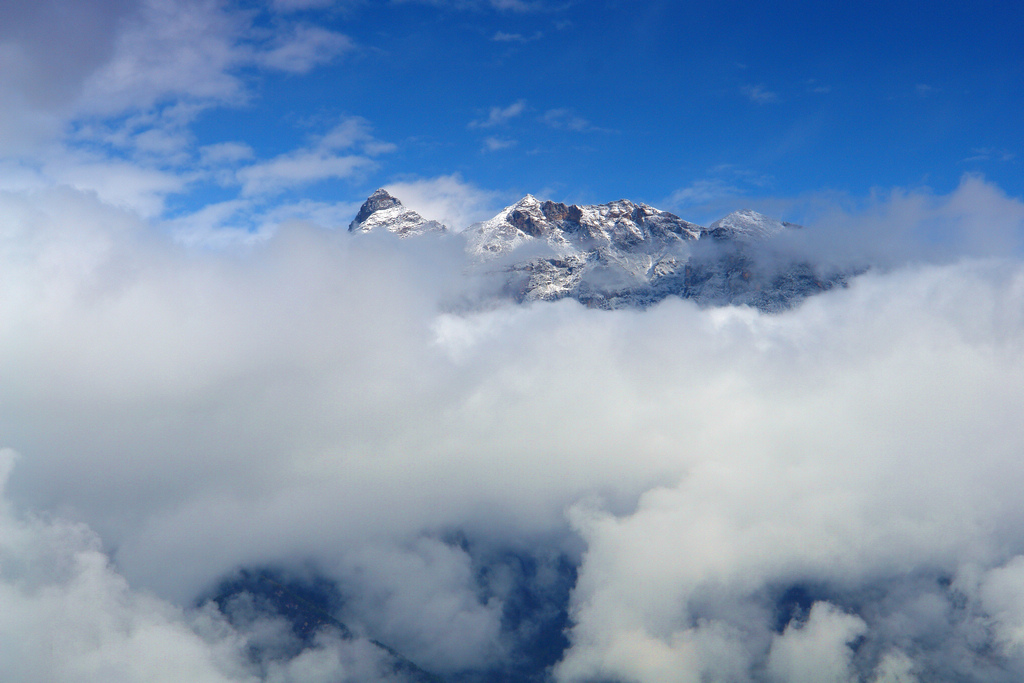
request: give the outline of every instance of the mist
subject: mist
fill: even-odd
[[[1024,671],[1024,476],[1020,406],[1024,404],[1024,204],[980,178],[968,177],[949,195],[896,191],[854,208],[827,205],[797,237],[807,254],[864,269],[847,284],[774,315],[743,307],[706,308],[672,297],[647,310],[592,311],[571,300],[518,305],[485,295],[457,236],[403,240],[300,222],[285,223],[269,238],[217,247],[182,244],[137,215],[70,188],[0,193],[0,441],[9,470],[0,551],[5,676],[9,680],[151,680],[149,662],[179,661],[167,680],[388,680],[368,643],[376,639],[441,676],[485,670],[515,660],[541,611],[510,626],[509,607],[525,589],[566,614],[566,646],[549,673],[555,681],[809,681],[1018,680]],[[316,646],[255,667],[245,654],[252,643],[286,639],[280,625],[231,623],[201,597],[238,569],[263,566],[309,568],[337,583],[347,600],[339,616],[357,635],[350,641],[325,631]]]

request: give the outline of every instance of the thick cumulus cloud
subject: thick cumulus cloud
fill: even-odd
[[[403,204],[416,211],[426,218],[440,222],[452,230],[461,230],[474,223],[493,217],[501,207],[497,206],[498,193],[484,190],[464,181],[457,174],[429,179],[422,179],[391,183],[385,189],[395,196],[400,198]]]
[[[911,190],[896,188],[888,191],[876,190],[869,197],[857,200],[833,194],[814,195],[798,200],[766,200],[763,209],[770,214],[795,213],[817,229],[792,232],[784,236],[785,249],[804,250],[814,262],[850,267],[893,267],[916,262],[948,262],[968,257],[1019,255],[1024,247],[1024,205],[981,177],[966,174],[955,191],[947,195],[940,195],[926,188]]]
[[[22,454],[10,475],[2,557],[3,633],[51,634],[32,645],[68,652],[43,679],[76,681],[114,669],[126,680],[147,678],[148,657],[176,658],[194,680],[323,680],[329,671],[376,671],[368,641],[326,633],[303,653],[255,665],[244,653],[278,626],[243,629],[193,601],[238,567],[306,563],[337,582],[347,599],[339,616],[360,636],[380,640],[433,672],[481,671],[516,658],[517,646],[540,626],[509,617],[525,595],[556,596],[561,562],[574,565],[566,648],[551,673],[559,681],[809,681],[1018,680],[1024,671],[1024,469],[1019,462],[1024,440],[1024,263],[1005,247],[1021,236],[1022,204],[975,178],[947,197],[901,194],[855,215],[832,214],[845,231],[872,230],[889,214],[891,235],[926,235],[936,220],[975,248],[968,260],[939,256],[867,272],[787,313],[769,315],[745,308],[703,309],[674,299],[646,311],[591,311],[571,301],[516,306],[478,297],[458,237],[397,240],[294,223],[262,243],[217,250],[172,244],[136,217],[79,191],[0,193],[0,442]],[[25,667],[20,680],[40,679]]]
[[[285,648],[294,637],[283,623],[263,618],[252,619],[240,629],[233,628],[211,603],[197,609],[183,609],[148,593],[133,590],[110,564],[96,535],[81,524],[14,513],[6,503],[0,511],[0,657],[4,680],[20,683],[64,681],[195,681],[205,683],[270,683],[330,681],[366,681],[398,683],[405,679],[387,664],[380,649],[364,639],[342,639],[338,633],[326,628],[316,635],[313,645],[296,653],[255,665],[247,654],[253,649]],[[0,478],[5,479],[17,455],[8,448],[0,451]]]

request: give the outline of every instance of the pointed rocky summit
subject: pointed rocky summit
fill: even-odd
[[[474,226],[468,231],[472,252],[483,257],[505,254],[532,240],[542,240],[557,252],[566,255],[597,249],[604,252],[629,253],[649,252],[666,246],[698,239],[703,228],[645,204],[636,204],[625,199],[600,205],[572,205],[540,200],[528,194],[523,199],[505,209],[494,218]]]
[[[407,208],[396,198],[382,188],[377,190],[364,202],[355,218],[349,225],[349,232],[367,232],[383,229],[404,237],[436,231],[445,231],[447,227],[437,222],[426,219],[416,212]]]
[[[598,205],[568,205],[527,195],[488,220],[470,225],[455,234],[464,241],[468,254],[481,264],[488,262],[505,277],[502,294],[521,302],[574,298],[587,306],[603,308],[648,307],[672,295],[691,300],[702,306],[747,305],[766,311],[781,311],[818,292],[844,285],[853,273],[819,269],[796,253],[789,256],[765,248],[776,235],[801,227],[749,210],[736,211],[705,228],[645,204],[623,199]],[[349,227],[353,233],[384,229],[403,237],[448,229],[422,217],[381,188],[368,198]]]

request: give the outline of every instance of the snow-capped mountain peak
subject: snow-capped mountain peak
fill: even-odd
[[[619,200],[605,204],[580,206],[540,200],[528,194],[516,203],[507,207],[490,220],[477,224],[467,231],[470,241],[470,250],[477,255],[484,257],[508,253],[525,243],[538,239],[543,240],[558,254],[571,255],[594,249],[634,252],[661,248],[666,243],[698,239],[704,228],[644,204],[636,204],[628,200]]]
[[[768,239],[788,229],[801,227],[796,224],[780,221],[749,209],[745,209],[731,213],[725,217],[716,221],[709,226],[707,233],[716,240],[754,241]]]
[[[426,232],[447,230],[446,226],[434,221],[425,219],[419,214],[404,206],[400,201],[382,188],[377,190],[364,202],[355,218],[349,225],[349,232],[367,232],[383,229],[397,234],[402,237],[421,234]]]
[[[623,199],[598,205],[568,205],[527,195],[489,219],[455,234],[466,243],[466,251],[481,264],[486,263],[505,279],[502,291],[518,301],[552,300],[571,297],[591,307],[616,308],[624,306],[647,307],[671,295],[690,299],[702,305],[744,304],[771,311],[781,310],[809,295],[846,283],[847,274],[838,272],[819,273],[812,264],[793,256],[764,259],[764,243],[785,230],[801,227],[749,210],[736,211],[704,228],[645,204]],[[351,231],[389,230],[404,237],[447,228],[423,218],[382,189],[366,200],[350,227]]]

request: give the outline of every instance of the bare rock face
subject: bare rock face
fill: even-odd
[[[645,307],[672,296],[691,299],[704,306],[747,305],[766,311],[781,311],[818,292],[844,285],[851,273],[821,272],[805,260],[781,255],[772,247],[773,238],[801,227],[749,210],[736,211],[704,228],[670,213],[624,199],[598,205],[568,205],[526,196],[491,219],[465,228],[456,235],[466,241],[466,251],[480,263],[496,262],[506,278],[504,293],[520,302],[573,298],[589,306],[602,308]],[[403,207],[399,200],[379,189],[364,203],[349,230],[367,231],[383,227],[404,237],[446,228]]]
[[[352,230],[354,225],[362,225],[373,213],[402,205],[400,201],[382,188],[377,190],[364,202],[349,229]]]
[[[400,201],[383,189],[378,189],[364,202],[356,216],[349,226],[349,232],[367,232],[383,229],[403,237],[431,232],[446,231],[447,227],[435,221],[425,219],[416,212],[404,207]]]

